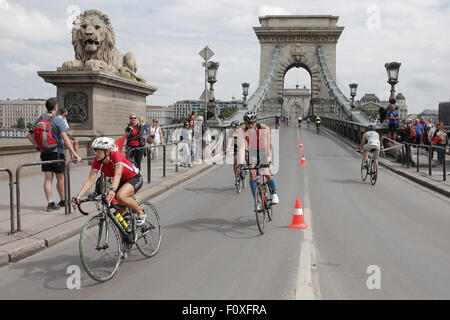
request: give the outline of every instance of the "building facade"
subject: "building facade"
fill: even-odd
[[[367,93],[359,100],[355,102],[355,107],[364,111],[368,113],[374,114],[378,114],[380,107],[385,108],[389,106],[389,101],[381,101],[375,94],[371,93]],[[402,93],[396,94],[396,106],[399,113],[400,119],[402,122],[406,122],[408,117],[406,99]]]
[[[154,118],[158,119],[158,124],[161,125],[166,125],[171,124],[174,117],[174,107],[172,106],[147,106],[146,113],[147,111],[146,118],[146,122],[151,125]]]
[[[440,121],[444,122],[444,126],[450,126],[450,101],[446,101],[448,102],[441,102],[439,103],[438,116]]]
[[[299,89],[299,87],[297,84],[296,89],[283,89],[283,103],[282,108],[281,115],[288,116],[293,122],[300,117],[305,118],[307,115],[309,109],[311,96],[311,91],[305,87],[303,89]]]
[[[205,100],[182,100],[174,103],[173,110],[173,115],[174,119],[188,118],[191,114],[193,110],[197,116],[201,110],[204,110],[205,104]],[[222,109],[234,107],[241,108],[243,103],[242,100],[233,100],[229,101],[215,100],[216,105],[217,109],[217,115],[219,115]]]
[[[0,100],[0,128],[8,129],[12,128],[16,126],[19,118],[23,118],[25,125],[28,123],[34,124],[35,121],[38,117],[47,112],[45,105],[45,100]]]

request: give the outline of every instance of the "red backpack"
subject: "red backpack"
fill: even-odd
[[[45,120],[43,115],[41,116],[38,122],[34,128],[33,132],[35,147],[41,152],[51,152],[57,147],[57,143],[53,136],[51,128],[52,128],[51,124],[55,116],[52,116],[49,120]]]

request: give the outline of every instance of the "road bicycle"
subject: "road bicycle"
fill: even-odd
[[[127,255],[135,244],[140,253],[146,257],[152,257],[157,253],[160,247],[162,234],[159,217],[156,209],[150,202],[142,202],[138,204],[144,211],[147,216],[146,220],[142,226],[136,226],[137,213],[128,207],[123,218],[128,226],[124,226],[116,217],[117,215],[121,221],[119,210],[125,207],[112,203],[106,203],[106,193],[98,195],[90,194],[84,199],[80,200],[77,206],[80,212],[85,215],[96,212],[101,212],[87,220],[82,229],[79,241],[79,249],[82,265],[89,276],[96,281],[103,282],[112,278],[118,270],[122,257]],[[75,203],[75,197],[71,200]],[[113,209],[118,210],[113,213]]]
[[[368,159],[366,164],[363,157],[361,164],[361,177],[364,182],[367,178],[368,175],[370,180],[371,185],[375,185],[375,184],[377,180],[378,171],[378,167],[374,158],[374,152],[378,149],[370,149],[368,152]],[[357,149],[358,152],[361,153],[361,149]]]
[[[265,230],[266,219],[268,219],[268,222],[272,221],[273,217],[272,191],[269,186],[266,179],[265,175],[261,175],[260,169],[269,168],[270,164],[258,164],[252,168],[248,167],[240,169],[243,171],[256,170],[256,179],[257,183],[254,201],[255,212],[257,223],[258,228],[261,234],[264,234]]]
[[[317,134],[320,134],[320,122],[316,122],[316,128]]]

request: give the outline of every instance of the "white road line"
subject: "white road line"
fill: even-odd
[[[302,244],[300,249],[298,274],[297,277],[296,300],[309,300],[320,299],[320,293],[318,283],[318,279],[315,278],[313,283],[312,273],[313,261],[315,261],[316,251],[313,241],[312,220],[312,213],[309,196],[309,185],[307,171],[305,167],[304,172],[304,196],[301,200],[304,213],[304,218],[308,228],[302,232],[303,237],[301,238]],[[300,133],[297,126],[297,134],[298,140],[300,143]],[[301,155],[301,151],[299,148],[299,152]]]

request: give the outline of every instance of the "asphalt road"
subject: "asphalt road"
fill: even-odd
[[[360,156],[348,147],[322,132],[319,136],[312,130],[298,129],[292,125],[280,129],[280,169],[276,176],[281,203],[276,207],[274,221],[269,224],[266,234],[260,235],[254,218],[250,189],[237,195],[233,185],[232,168],[226,165],[219,166],[153,200],[160,214],[164,230],[160,253],[149,259],[143,259],[137,251],[122,263],[116,276],[107,283],[96,283],[82,270],[81,289],[69,290],[66,285],[69,275],[66,271],[70,265],[81,266],[78,250],[78,236],[23,260],[0,269],[0,299],[280,299],[450,299],[450,233],[450,201],[382,168],[376,186],[361,181],[359,168]],[[301,199],[309,228],[305,230],[288,230],[292,219],[296,197]],[[305,154],[307,167],[300,166],[301,152]],[[298,150],[299,140],[303,141],[304,151]],[[368,289],[368,278],[370,283],[380,289]]]

